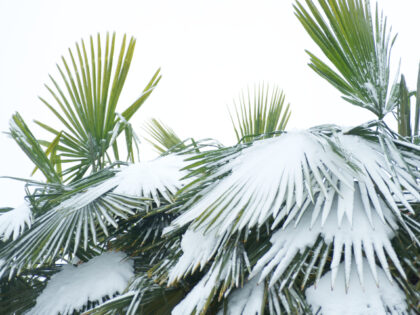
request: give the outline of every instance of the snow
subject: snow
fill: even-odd
[[[393,229],[398,229],[393,214],[383,201],[380,202],[381,212],[385,215],[387,223],[384,223],[376,212],[370,214],[370,220],[366,212],[360,191],[357,189],[351,199],[351,204],[346,206],[351,217],[345,217],[340,226],[338,218],[342,204],[336,197],[331,204],[327,199],[318,198],[316,204],[309,207],[300,218],[295,220],[294,224],[289,224],[273,234],[270,240],[272,247],[256,264],[249,278],[261,273],[260,282],[271,274],[270,287],[276,283],[299,251],[300,253],[307,247],[313,246],[320,234],[327,245],[333,243],[334,251],[331,266],[332,270],[331,284],[333,288],[337,271],[337,267],[341,259],[344,247],[346,267],[346,282],[348,286],[352,256],[354,256],[360,281],[363,286],[364,280],[361,267],[362,255],[362,249],[368,261],[374,279],[378,280],[375,262],[375,253],[378,258],[389,280],[393,281],[389,269],[386,253],[401,274],[405,276],[404,272],[390,241],[394,235]],[[328,213],[324,223],[319,214],[322,204],[328,204],[327,209]]]
[[[321,307],[320,315],[382,315],[388,314],[395,315],[409,314],[406,311],[405,294],[396,283],[391,284],[387,279],[383,270],[379,268],[378,273],[378,282],[364,269],[363,276],[365,280],[364,286],[361,286],[354,275],[356,273],[354,265],[351,270],[350,281],[350,286],[346,293],[345,278],[345,274],[343,271],[343,263],[338,266],[339,272],[337,279],[337,285],[331,290],[329,279],[331,272],[326,273],[321,279],[316,287],[314,286],[308,288],[305,292],[308,303],[310,304],[314,313]],[[362,264],[367,264],[367,260],[363,259]]]
[[[26,202],[16,208],[2,214],[0,214],[0,235],[5,242],[10,238],[16,240],[19,236],[25,229],[25,225],[29,228],[31,227],[32,219],[32,215],[30,205]]]
[[[224,313],[222,308],[218,313],[218,315],[260,315],[261,313],[262,305],[264,301],[264,284],[258,284],[256,279],[247,282],[242,288],[238,288],[229,295],[227,302],[227,311],[228,312]]]
[[[221,262],[217,263],[219,264],[213,266],[202,278],[180,303],[172,310],[171,315],[182,315],[191,314],[195,311],[196,314],[200,314],[211,296],[214,292],[220,282],[225,276],[225,270],[223,270]]]
[[[201,266],[201,268],[209,261],[218,249],[219,246],[222,241],[222,237],[217,237],[214,232],[209,232],[205,233],[201,230],[196,230],[196,231],[189,229],[183,235],[181,243],[182,255],[175,266],[170,270],[168,282],[170,284],[185,276],[189,273],[193,273],[197,268]]]
[[[175,194],[177,190],[183,186],[182,177],[188,174],[184,171],[179,170],[187,165],[184,161],[185,156],[173,155],[167,155],[151,161],[141,162],[124,167],[114,176],[106,180],[102,183],[88,189],[84,192],[76,195],[60,204],[57,209],[69,209],[76,210],[84,207],[107,192],[112,190],[115,193],[139,197],[152,197],[158,205],[159,203],[158,190],[169,203],[171,199],[167,192]]]
[[[215,177],[231,170],[231,174],[220,181],[216,181],[209,192],[182,215],[173,222],[173,226],[181,226],[185,225],[201,216],[200,225],[205,226],[215,225],[220,236],[233,227],[232,233],[247,227],[260,226],[271,216],[276,216],[280,207],[284,202],[288,213],[294,203],[302,205],[307,196],[318,189],[326,193],[328,185],[322,178],[328,170],[336,177],[349,185],[353,182],[349,181],[340,174],[344,171],[350,171],[341,158],[333,152],[329,145],[320,137],[316,137],[309,132],[303,131],[297,131],[284,134],[278,137],[256,141],[253,145],[242,150],[238,156],[220,168]]]
[[[378,104],[379,101],[378,100],[377,90],[375,86],[370,82],[366,82],[363,86],[364,86],[370,97]]]
[[[187,157],[185,156],[172,154],[163,156],[151,161],[141,162],[133,164],[123,169],[116,176],[118,184],[114,191],[116,193],[140,197],[149,197],[153,199],[159,207],[160,203],[158,192],[169,202],[172,202],[172,199],[168,193],[169,192],[173,195],[186,183],[182,181],[183,177],[187,175],[187,172],[181,169],[187,165],[184,161]]]
[[[103,297],[108,296],[110,297],[118,292],[125,290],[130,279],[134,275],[132,259],[125,259],[126,255],[121,252],[106,252],[99,256],[92,258],[91,260],[76,267],[72,265],[65,265],[60,272],[51,277],[45,289],[37,299],[35,307],[29,311],[29,315],[37,315],[72,314],[74,310],[79,310],[89,301],[102,301]]]

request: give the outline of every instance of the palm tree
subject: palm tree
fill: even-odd
[[[1,209],[0,230],[3,240],[0,246],[0,311],[5,314],[280,314],[413,314],[420,312],[419,192],[420,174],[419,134],[420,72],[416,91],[409,90],[404,78],[398,74],[391,81],[390,56],[394,40],[385,18],[377,9],[372,16],[369,2],[357,0],[307,0],[295,3],[295,14],[327,59],[323,60],[309,52],[310,67],[341,92],[344,99],[375,114],[377,119],[349,129],[327,124],[302,131],[284,131],[291,113],[281,89],[261,85],[241,95],[231,114],[237,145],[227,147],[212,139],[180,139],[171,128],[154,119],[145,128],[148,138],[160,155],[157,159],[145,162],[136,160],[137,139],[129,120],[151,93],[160,78],[158,70],[134,104],[120,114],[115,111],[133,53],[135,40],[123,40],[117,63],[113,64],[115,36],[107,37],[103,46],[99,34],[95,43],[91,37],[89,53],[83,41],[76,47],[77,61],[70,50],[70,64],[63,58],[63,68],[59,67],[64,89],[52,78],[53,88],[47,87],[56,105],[41,99],[63,124],[59,129],[37,121],[36,123],[54,135],[51,141],[36,139],[19,114],[12,116],[10,134],[45,176],[45,182],[27,180],[25,202],[21,207]],[[398,122],[398,132],[392,131],[383,119],[392,114]],[[121,161],[122,147],[128,152],[126,161]],[[123,132],[126,142],[118,140]]]

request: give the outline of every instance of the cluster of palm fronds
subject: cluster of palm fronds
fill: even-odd
[[[384,17],[377,8],[373,17],[369,3],[359,0],[319,0],[317,5],[310,0],[305,0],[306,5],[297,2],[295,8],[297,17],[328,59],[329,64],[310,53],[310,67],[343,93],[343,98],[374,113],[378,119],[346,130],[336,125],[318,126],[305,131],[285,132],[291,112],[282,91],[263,85],[242,94],[231,118],[238,141],[237,145],[226,147],[212,139],[182,141],[171,128],[154,119],[146,127],[148,138],[161,156],[151,161],[138,161],[135,154],[139,141],[129,121],[152,92],[160,79],[158,70],[136,101],[119,115],[117,105],[133,55],[135,41],[124,38],[117,59],[114,64],[115,36],[91,38],[89,47],[82,41],[58,69],[64,88],[51,77],[53,88],[47,87],[55,103],[41,99],[62,123],[62,128],[54,128],[42,122],[35,122],[55,136],[51,141],[37,140],[19,114],[12,116],[9,133],[46,178],[45,182],[27,180],[25,202],[21,207],[0,209],[0,314],[7,314],[294,314],[335,314],[340,308],[362,314],[371,310],[388,314],[414,314],[419,312],[420,271],[420,148],[419,144],[420,72],[416,91],[409,90],[403,76],[396,75],[391,85],[390,56],[394,40]],[[398,132],[393,131],[382,119],[391,112],[398,122]],[[342,306],[329,307],[336,298]],[[128,152],[122,160],[122,147]],[[119,141],[124,132],[125,142]]]

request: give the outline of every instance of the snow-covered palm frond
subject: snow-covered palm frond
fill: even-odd
[[[363,285],[362,256],[366,257],[374,279],[378,280],[375,262],[375,256],[378,258],[385,273],[389,280],[392,281],[388,260],[389,259],[400,273],[402,277],[406,277],[390,240],[394,235],[394,230],[398,229],[395,218],[384,202],[380,199],[381,211],[387,219],[386,223],[382,222],[379,216],[375,211],[369,219],[365,212],[361,192],[357,189],[353,197],[353,202],[347,210],[351,212],[352,220],[345,218],[339,227],[338,223],[339,209],[344,206],[340,204],[340,198],[334,200],[329,208],[327,218],[324,222],[315,214],[321,211],[329,201],[318,197],[316,205],[311,205],[301,217],[292,224],[274,233],[271,239],[272,247],[256,264],[250,277],[261,273],[260,282],[271,274],[270,287],[280,280],[286,284],[290,279],[284,275],[285,271],[290,268],[296,256],[304,251],[307,247],[314,248],[312,258],[308,261],[309,267],[305,273],[308,277],[313,268],[320,269],[322,265],[322,254],[328,255],[328,248],[333,247],[331,266],[332,272],[331,284],[333,288],[338,269],[337,265],[341,262],[344,251],[345,271],[345,281],[347,289],[350,281],[350,270],[354,256],[358,275]],[[323,242],[317,242],[320,238]]]
[[[337,276],[337,267],[343,258],[345,267],[345,285],[349,287],[351,266],[354,260],[361,284],[363,280],[362,256],[367,258],[374,280],[378,280],[375,260],[378,260],[389,281],[396,277],[404,281],[406,276],[391,241],[397,231],[415,237],[408,225],[406,215],[401,213],[413,211],[404,191],[408,191],[416,201],[419,197],[418,183],[413,175],[420,160],[414,153],[404,150],[392,160],[388,159],[376,134],[364,137],[344,133],[338,128],[325,132],[320,128],[309,131],[285,133],[275,138],[255,141],[251,144],[221,151],[220,157],[208,155],[193,166],[205,170],[202,182],[198,181],[189,188],[196,189],[201,184],[203,189],[197,193],[197,200],[186,205],[185,210],[172,224],[168,231],[189,225],[183,244],[183,253],[170,273],[171,282],[178,280],[196,268],[209,264],[212,271],[217,266],[219,254],[237,233],[247,234],[268,224],[274,229],[278,229],[271,237],[271,248],[253,263],[251,279],[258,274],[260,284],[267,278],[271,289],[279,285],[280,292],[294,283],[299,273],[303,275],[300,284],[304,287],[308,281],[319,280],[326,266],[332,269],[332,286]],[[186,242],[187,236],[193,235],[192,230],[207,238],[204,243]],[[222,280],[213,280],[214,290],[218,290]],[[223,265],[225,274],[234,263]],[[393,139],[382,138],[390,142],[388,148],[395,144]],[[210,282],[206,281],[200,284],[205,289]],[[197,307],[203,303],[197,300]],[[394,173],[397,177],[390,181]],[[228,291],[235,286],[227,286]]]
[[[32,222],[32,213],[29,205],[26,201],[25,203],[16,208],[10,210],[6,212],[1,211],[0,218],[0,236],[5,242],[10,238],[16,240],[24,231],[26,226],[30,229]]]
[[[356,178],[365,188],[371,198],[375,208],[381,218],[383,218],[378,205],[378,201],[374,193],[374,185],[377,187],[382,195],[398,216],[401,214],[395,202],[400,202],[409,210],[413,213],[412,208],[401,191],[404,189],[409,191],[415,199],[420,200],[419,187],[414,177],[410,174],[411,170],[420,167],[420,158],[413,159],[408,156],[404,158],[401,154],[392,149],[392,160],[388,160],[387,156],[381,147],[380,144],[365,140],[360,137],[352,135],[340,135],[338,138],[340,145],[346,153],[347,158],[358,167],[359,171]],[[391,145],[391,140],[385,137],[384,141],[387,141]],[[411,167],[406,163],[412,163]],[[391,178],[395,174],[397,178]],[[368,204],[365,204],[366,209]]]
[[[219,159],[216,166],[212,159],[203,162],[205,166],[216,168],[212,175],[206,175],[211,182],[200,195],[205,195],[174,221],[173,226],[182,226],[191,222],[195,226],[206,226],[206,229],[217,229],[217,233],[221,235],[229,231],[233,232],[256,226],[260,226],[270,218],[274,218],[278,223],[287,216],[291,220],[297,212],[291,209],[300,209],[308,199],[315,202],[314,195],[320,192],[320,196],[331,199],[337,194],[341,196],[343,207],[340,207],[339,224],[345,212],[351,221],[351,213],[346,213],[346,205],[352,202],[354,180],[360,183],[365,208],[369,217],[371,207],[366,198],[371,198],[374,208],[382,219],[376,188],[399,217],[400,211],[397,206],[397,202],[402,203],[408,210],[412,210],[401,189],[409,190],[415,198],[419,198],[418,185],[410,173],[416,169],[419,159],[412,156],[395,155],[395,160],[390,162],[378,143],[366,140],[358,136],[341,134],[327,137],[314,132],[291,132],[275,138],[256,141],[251,145],[234,151]],[[397,174],[396,183],[390,180],[393,173]],[[217,182],[213,180],[221,177]]]
[[[0,252],[7,262],[3,267],[2,273],[8,269],[11,277],[14,272],[20,273],[24,268],[33,266],[37,264],[52,263],[58,258],[68,254],[75,255],[80,248],[87,249],[103,241],[109,234],[109,226],[118,227],[118,219],[125,219],[134,214],[135,209],[146,209],[147,205],[139,200],[110,193],[106,193],[97,187],[93,187],[72,197],[35,219],[32,227],[14,243],[9,244]]]
[[[294,205],[302,206],[305,200],[309,197],[313,199],[314,193],[320,190],[326,195],[328,187],[336,187],[332,175],[348,186],[352,186],[352,178],[346,178],[341,174],[352,171],[340,156],[336,154],[324,139],[312,133],[303,131],[287,133],[275,138],[256,141],[250,146],[246,147],[239,152],[225,158],[226,163],[219,161],[222,166],[212,175],[213,179],[228,173],[230,174],[219,181],[214,181],[204,196],[182,215],[174,221],[174,225],[182,226],[194,220],[194,226],[200,225],[217,229],[219,235],[229,230],[234,231],[261,225],[270,217],[277,217],[283,203],[287,214]]]
[[[173,309],[171,314],[174,315],[197,314],[204,313],[210,304],[221,282],[226,276],[226,271],[221,262],[218,263],[213,265],[213,266],[201,279],[196,285],[178,305]]]
[[[79,311],[86,307],[87,303],[102,302],[102,299],[124,291],[129,281],[134,276],[133,263],[130,259],[126,259],[126,255],[121,252],[106,252],[76,267],[72,265],[65,265],[60,272],[51,277],[46,287],[37,299],[35,307],[27,313],[32,315],[51,314],[73,314],[73,311]]]
[[[97,244],[109,235],[109,227],[117,228],[119,219],[126,220],[135,213],[135,209],[142,209],[146,211],[150,206],[138,197],[146,198],[152,197],[156,203],[160,204],[160,194],[168,202],[173,202],[171,197],[183,184],[181,180],[185,172],[179,170],[183,165],[183,157],[174,155],[168,155],[152,161],[134,164],[126,167],[115,175],[93,185],[84,184],[88,187],[62,201],[42,215],[36,218],[32,229],[18,240],[20,251],[13,251],[13,246],[3,250],[3,256],[11,259],[9,266],[12,273],[17,267],[18,271],[25,266],[35,263],[43,263],[53,261],[58,255],[75,254],[81,246],[85,251],[89,246]]]
[[[205,234],[201,231],[194,231],[187,230],[183,237],[181,244],[183,252],[176,265],[170,269],[168,283],[171,284],[185,277],[190,273],[195,272],[200,266],[200,271],[206,266],[206,271],[205,275],[179,304],[174,310],[175,314],[181,314],[204,313],[216,297],[219,296],[219,300],[223,297],[227,297],[234,289],[242,286],[247,273],[250,268],[249,258],[242,242],[237,239],[220,238],[215,235],[210,234],[208,239],[205,239],[209,233]]]
[[[115,177],[115,181],[117,185],[114,191],[115,193],[139,197],[152,198],[159,207],[160,204],[159,194],[169,203],[173,201],[172,196],[186,183],[181,179],[189,173],[182,169],[188,164],[184,161],[187,156],[171,154],[163,156],[151,161],[139,162],[122,169]]]
[[[215,233],[208,233],[204,234],[201,230],[188,230],[182,235],[181,248],[183,253],[174,267],[170,270],[168,278],[168,283],[172,283],[176,281],[190,273],[194,273],[198,268],[202,269],[205,265],[215,254],[223,240],[223,238],[215,236]]]
[[[355,267],[351,267],[350,286],[346,290],[344,273],[340,272],[337,281],[337,286],[331,289],[329,280],[330,276],[330,271],[324,275],[316,286],[309,287],[305,292],[308,302],[311,306],[314,313],[320,310],[319,314],[326,315],[334,315],[339,314],[348,315],[357,314],[364,315],[377,314],[408,315],[407,306],[404,292],[400,289],[396,283],[390,283],[385,274],[380,267],[376,280],[365,268],[363,272],[364,283],[361,285],[354,275],[356,272]],[[364,258],[361,266],[370,264]],[[342,269],[344,264],[339,264],[336,269]]]

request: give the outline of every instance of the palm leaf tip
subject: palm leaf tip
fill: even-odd
[[[272,137],[274,133],[285,129],[291,114],[289,103],[285,107],[285,94],[277,87],[271,88],[267,85],[262,84],[254,87],[252,91],[248,90],[245,94],[243,91],[239,98],[238,104],[234,103],[234,114],[230,114],[236,136],[238,141],[250,142],[253,139],[264,134],[264,138]]]

